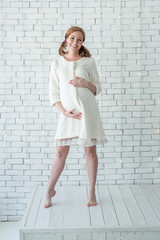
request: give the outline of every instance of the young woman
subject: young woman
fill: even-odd
[[[46,208],[51,206],[51,198],[56,194],[55,187],[61,173],[64,168],[66,159],[71,145],[84,146],[87,162],[87,169],[89,181],[89,197],[87,206],[93,206],[97,205],[95,193],[95,186],[97,173],[98,161],[96,150],[96,144],[102,144],[108,140],[105,137],[103,128],[98,108],[96,103],[95,96],[99,94],[101,90],[97,69],[95,62],[87,48],[82,45],[85,40],[85,33],[83,29],[77,26],[73,26],[67,30],[64,40],[59,49],[59,56],[51,65],[49,88],[50,105],[57,107],[60,111],[60,116],[55,138],[56,148],[56,155],[52,167],[46,193],[46,200],[44,206]]]

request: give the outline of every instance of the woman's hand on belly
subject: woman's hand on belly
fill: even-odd
[[[79,119],[80,121],[82,117],[82,113],[80,112],[74,113],[75,109],[72,109],[63,113],[65,115],[63,116],[69,117],[75,119]]]
[[[87,87],[87,81],[85,79],[77,77],[76,76],[74,80],[70,80],[69,83],[73,85],[75,87]]]

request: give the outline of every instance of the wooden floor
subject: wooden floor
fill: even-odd
[[[160,240],[160,185],[117,185],[107,186],[99,185],[96,189],[96,193],[98,204],[97,206],[88,208],[86,205],[88,197],[88,188],[85,186],[60,186],[56,188],[57,193],[56,194],[52,201],[52,207],[47,209],[43,208],[45,196],[45,187],[39,186],[35,187],[31,198],[25,213],[20,231],[20,240],[100,240]]]

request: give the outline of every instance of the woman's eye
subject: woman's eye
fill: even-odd
[[[74,37],[72,37],[70,38],[74,40]],[[80,39],[78,39],[78,41],[83,41]]]

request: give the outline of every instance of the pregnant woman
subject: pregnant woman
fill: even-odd
[[[95,191],[95,186],[97,173],[98,161],[96,150],[96,145],[105,143],[107,140],[104,134],[104,131],[100,117],[99,111],[97,106],[95,96],[99,94],[101,90],[101,87],[95,61],[86,47],[82,46],[85,39],[85,33],[83,29],[77,26],[73,26],[67,30],[64,40],[59,49],[59,57],[52,63],[50,72],[49,91],[50,102],[51,106],[56,106],[60,111],[60,116],[55,137],[56,151],[56,155],[52,167],[46,193],[46,200],[44,206],[46,208],[51,206],[51,198],[56,194],[55,187],[60,175],[64,168],[66,159],[69,152],[70,146],[84,146],[85,153],[87,161],[87,169],[89,181],[89,196],[87,204],[88,207],[97,205]]]

